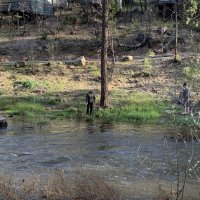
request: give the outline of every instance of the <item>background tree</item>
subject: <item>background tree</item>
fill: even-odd
[[[184,17],[187,24],[191,24],[197,26],[199,25],[200,17],[200,1],[198,0],[183,0],[182,4]]]
[[[178,14],[177,5],[177,1],[174,5],[175,19],[175,49],[174,58],[174,62],[177,62],[178,61],[177,56],[178,51],[177,53],[178,47]]]
[[[108,39],[108,17],[109,9],[108,0],[103,0],[102,5],[102,33],[101,50],[101,92],[100,107],[105,108],[108,106],[108,94],[107,77],[107,57]]]

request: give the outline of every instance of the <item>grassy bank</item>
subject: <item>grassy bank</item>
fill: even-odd
[[[158,119],[162,116],[167,105],[164,101],[157,96],[149,93],[133,93],[135,94],[127,95],[124,97],[118,94],[110,94],[111,102],[111,108],[106,109],[104,110],[95,106],[94,113],[92,117],[85,115],[86,106],[84,103],[84,94],[79,99],[66,101],[65,97],[43,96],[34,96],[12,97],[5,97],[1,96],[0,101],[0,108],[8,115],[13,115],[29,117],[36,117],[43,116],[49,118],[54,118],[58,117],[67,118],[81,118],[85,120],[92,118],[96,118],[107,121],[119,121],[123,122],[146,121],[150,121]],[[97,95],[97,102],[100,96]]]
[[[167,105],[164,101],[157,96],[149,93],[136,93],[123,98],[115,98],[113,104],[113,108],[104,110],[100,109],[96,115],[97,116],[103,119],[113,121],[122,121],[126,122],[143,121],[150,121],[158,119],[162,116]]]

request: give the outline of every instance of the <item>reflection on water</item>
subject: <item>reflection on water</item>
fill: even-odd
[[[151,194],[153,185],[155,185],[156,180],[171,184],[175,182],[177,178],[177,174],[176,155],[178,155],[180,164],[180,170],[184,171],[187,164],[192,155],[193,164],[197,164],[196,169],[190,174],[189,189],[194,188],[193,181],[196,187],[200,187],[197,183],[200,176],[198,160],[200,160],[200,147],[198,141],[193,142],[191,141],[186,144],[182,142],[175,142],[175,140],[170,138],[174,130],[170,127],[155,125],[133,124],[135,125],[125,124],[103,123],[93,121],[83,122],[65,120],[61,121],[53,121],[47,126],[41,128],[29,123],[24,124],[14,119],[9,121],[9,128],[0,130],[0,157],[1,173],[5,171],[9,171],[15,174],[40,173],[46,169],[63,169],[68,173],[75,167],[94,170],[112,181],[120,183],[120,187],[126,187],[127,193],[133,191],[141,195],[145,190],[147,195]]]

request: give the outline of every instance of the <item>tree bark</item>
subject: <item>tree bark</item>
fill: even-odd
[[[178,16],[177,9],[177,1],[175,4],[175,51],[174,58],[174,62],[177,62],[178,61],[177,57],[177,53],[178,49],[177,51],[178,41],[178,18],[177,14]]]
[[[140,2],[141,12],[144,13],[142,2],[142,0],[140,0]]]
[[[108,15],[109,11],[108,4],[108,0],[103,0],[102,11],[102,33],[101,50],[101,92],[100,107],[102,108],[106,108],[108,105],[108,94],[107,77],[107,57],[108,39]]]

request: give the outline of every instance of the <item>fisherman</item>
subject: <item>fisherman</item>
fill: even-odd
[[[189,114],[190,112],[190,91],[188,87],[186,81],[183,85],[183,88],[181,93],[182,93],[181,97],[182,95],[182,102],[184,106],[184,110],[183,114]]]
[[[86,95],[86,100],[87,110],[87,114],[90,115],[92,114],[93,110],[93,105],[95,101],[95,96],[93,92],[93,91],[90,90]]]

